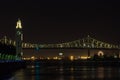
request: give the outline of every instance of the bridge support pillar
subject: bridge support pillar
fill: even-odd
[[[88,57],[90,57],[90,49],[88,47]]]

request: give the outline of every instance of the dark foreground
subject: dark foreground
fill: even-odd
[[[61,61],[52,60],[48,61],[49,60],[45,60],[41,61],[30,61],[19,63],[12,63],[1,65],[4,63],[0,64],[0,66],[7,66],[5,67],[0,67],[0,76],[0,80],[97,80],[120,80],[120,65],[119,61],[87,61],[69,61],[65,60]]]

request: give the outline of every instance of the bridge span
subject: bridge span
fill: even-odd
[[[83,48],[88,49],[88,48],[91,49],[119,49],[119,45],[112,44],[98,40],[93,38],[88,35],[87,37],[80,39],[68,42],[61,43],[49,44],[36,44],[32,43],[22,42],[22,48],[25,49],[32,49],[33,47],[33,49],[37,48],[44,49],[53,49],[51,48],[56,49],[62,49],[60,48],[67,49],[72,49],[70,48],[75,49],[85,49]],[[0,38],[0,42],[4,44],[16,46],[16,41],[14,40],[12,40],[8,38],[5,36],[1,39]]]

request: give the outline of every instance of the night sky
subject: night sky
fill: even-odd
[[[20,18],[22,22],[24,37],[24,42],[39,43],[54,43],[72,41],[81,38],[85,37],[88,35],[99,40],[104,41],[110,43],[119,44],[120,42],[120,36],[119,38],[120,31],[119,26],[120,28],[120,9],[119,0],[1,0],[0,3],[0,38],[1,38],[6,35],[7,36],[12,39],[15,40],[15,29],[16,23],[18,18]]]

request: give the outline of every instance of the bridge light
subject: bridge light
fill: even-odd
[[[85,47],[86,45],[84,42],[83,46]]]
[[[90,46],[91,45],[88,45],[88,49]]]
[[[92,48],[94,48],[94,44],[92,44]]]

